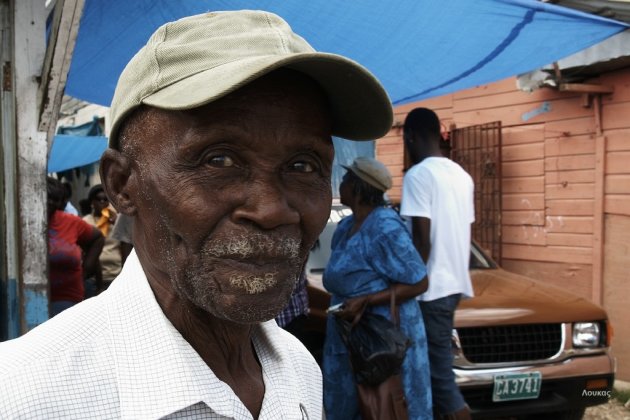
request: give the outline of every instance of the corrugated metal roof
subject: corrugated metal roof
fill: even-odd
[[[563,82],[578,83],[601,74],[630,66],[630,31],[626,30],[593,46],[557,61],[556,63],[561,71]],[[539,0],[543,2],[554,4],[630,24],[630,0]],[[550,64],[540,69],[517,76],[517,85],[521,90],[530,91],[545,86],[556,86],[559,82],[556,78],[553,65]]]
[[[630,23],[630,0],[542,0],[543,2],[550,3],[582,11],[604,17],[624,22]]]

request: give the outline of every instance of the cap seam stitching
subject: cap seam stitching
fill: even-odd
[[[157,71],[153,81],[153,87],[152,92],[154,93],[158,90],[159,86],[159,80],[161,72],[161,67],[158,58],[158,50],[165,41],[170,24],[164,25],[163,35],[159,42],[156,46],[153,51],[153,56],[157,69]],[[143,99],[151,95],[151,93],[144,95]]]
[[[273,25],[268,14],[265,14],[265,19],[267,24],[270,29],[276,33],[282,45],[282,51],[285,53],[289,53],[286,43],[281,31]]]

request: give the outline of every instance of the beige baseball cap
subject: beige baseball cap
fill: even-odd
[[[387,167],[379,161],[369,157],[357,157],[350,166],[342,165],[341,166],[352,172],[358,177],[370,185],[384,192],[388,190],[392,187],[392,177]]]
[[[389,97],[377,79],[366,69],[357,63],[340,55],[316,52],[305,40],[293,32],[289,25],[277,15],[262,11],[243,10],[209,13],[187,17],[161,26],[150,38],[147,43],[129,62],[119,78],[110,109],[110,147],[116,147],[118,131],[124,118],[141,104],[168,110],[182,110],[196,108],[214,101],[278,68],[289,68],[306,74],[319,83],[327,95],[333,116],[333,135],[353,140],[370,140],[384,136],[392,127],[393,113]]]

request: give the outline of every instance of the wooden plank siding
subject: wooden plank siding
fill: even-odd
[[[529,93],[517,91],[514,77],[425,101],[397,107],[395,120],[401,125],[407,112],[419,105],[434,109],[448,128],[452,124],[459,128],[501,120],[502,128],[502,265],[507,269],[560,287],[604,305],[610,316],[616,331],[613,347],[619,362],[618,379],[630,380],[630,326],[626,321],[630,315],[628,307],[630,272],[630,171],[630,67],[605,74],[586,82],[614,86],[614,93],[600,97],[601,106],[597,108],[598,100],[591,100],[591,107],[584,107],[581,94],[544,89]],[[377,143],[376,157],[385,161],[394,175],[394,187],[389,197],[399,202],[403,153],[402,131],[399,127],[392,130],[385,140]]]
[[[614,329],[613,350],[618,360],[617,379],[630,380],[630,329],[628,305],[630,301],[630,289],[627,285],[630,281],[630,249],[628,245],[630,241],[630,218],[626,215],[618,215],[608,214],[605,218],[605,236],[606,240],[604,256],[604,279],[603,302]]]
[[[395,108],[395,120],[398,124],[383,141],[377,142],[376,156],[389,166],[394,178],[394,186],[389,197],[397,203],[401,196],[403,146],[401,126],[407,113],[413,108],[421,106],[436,110],[444,125],[454,124],[458,128],[500,120],[503,126],[502,169],[502,233],[503,253],[512,268],[533,262],[545,264],[581,264],[581,273],[592,264],[594,217],[595,203],[603,202],[606,213],[630,215],[630,118],[630,71],[626,70],[595,79],[594,83],[614,85],[616,93],[602,97],[601,124],[606,141],[604,197],[597,197],[595,177],[597,132],[596,117],[593,107],[584,107],[582,94],[543,89],[528,93],[517,91],[514,78]],[[579,287],[585,297],[590,297],[591,287]]]

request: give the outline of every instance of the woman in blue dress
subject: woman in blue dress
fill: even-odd
[[[360,419],[355,382],[347,350],[339,334],[333,316],[351,317],[367,304],[367,311],[390,317],[389,301],[391,291],[395,293],[399,311],[400,327],[413,343],[406,353],[401,372],[410,419],[432,419],[430,374],[428,361],[425,331],[419,306],[415,297],[427,290],[426,268],[415,248],[404,222],[394,210],[385,206],[384,192],[392,186],[391,175],[383,164],[373,159],[359,157],[348,167],[339,189],[341,203],[350,207],[354,213],[344,218],[339,224],[333,236],[331,257],[324,273],[323,285],[332,295],[331,305],[343,303],[343,311],[328,316],[323,358],[324,402],[327,420],[343,420]]]

